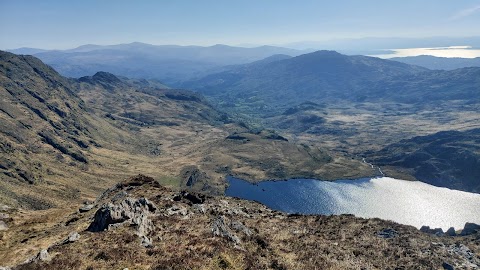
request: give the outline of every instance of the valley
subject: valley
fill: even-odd
[[[1,229],[0,265],[18,265],[18,269],[68,267],[88,267],[71,257],[77,247],[50,246],[72,231],[84,232],[94,212],[78,215],[78,209],[93,204],[100,208],[99,194],[118,189],[118,182],[140,173],[156,179],[146,181],[157,188],[158,183],[171,194],[185,190],[213,197],[214,205],[231,198],[223,197],[228,186],[227,176],[234,176],[262,186],[265,180],[308,179],[334,180],[379,177],[378,165],[387,176],[408,180],[418,180],[440,186],[478,193],[479,137],[478,131],[480,127],[477,69],[454,70],[448,73],[450,80],[441,79],[445,74],[393,62],[362,57],[350,57],[331,52],[319,52],[307,57],[274,56],[249,64],[226,66],[201,79],[166,86],[162,81],[123,77],[102,71],[79,78],[64,77],[35,57],[1,52],[0,80],[1,100],[0,123],[1,127],[0,190],[1,221],[6,229]],[[354,227],[367,222],[372,234],[393,227],[418,239],[430,239],[412,227],[381,221],[339,216],[323,221],[330,226],[347,221]],[[246,237],[248,245],[238,259],[244,265],[280,264],[295,267],[308,264],[300,251],[304,244],[296,243],[289,252],[292,261],[256,261],[251,257],[259,241]],[[85,254],[89,264],[104,268],[113,263],[114,251],[103,245],[104,239],[97,243],[108,256],[101,260],[95,259],[104,255]],[[20,264],[40,248],[57,255],[51,262],[34,260],[20,267]],[[267,257],[272,258],[284,250],[273,233],[261,241],[272,242]],[[269,227],[291,217],[285,214],[274,212],[261,226]],[[203,229],[197,228],[202,244],[194,247],[216,248]],[[123,252],[139,252],[142,247],[130,239]],[[227,248],[218,260],[227,260],[232,266],[230,244],[227,235]],[[350,266],[325,257],[321,260],[329,267]],[[379,267],[386,264],[364,253],[362,258]],[[174,262],[175,256],[170,252],[171,265],[197,265],[195,261]],[[347,242],[348,251],[342,251],[334,256],[345,256],[359,245]],[[108,231],[107,238],[120,233],[119,238],[132,233],[122,228],[119,232]],[[477,250],[477,246],[469,244],[469,237],[458,238],[470,250]],[[195,221],[207,228],[212,220],[194,217]],[[161,205],[142,187],[137,196],[146,196]],[[137,259],[148,265],[156,263],[138,254]],[[364,236],[365,241],[379,242],[378,237]],[[412,257],[404,256],[406,263],[420,263]],[[94,240],[98,236],[81,233],[82,237]],[[337,66],[338,72],[330,73],[328,66]],[[455,263],[468,263],[459,255]],[[441,238],[447,247],[453,240]],[[252,211],[257,211],[259,206],[252,203]],[[433,92],[417,91],[431,87]],[[93,249],[82,240],[85,249]],[[278,233],[284,235],[290,234],[282,229]],[[208,261],[213,268],[218,261]],[[312,70],[323,75],[316,78]],[[312,68],[297,69],[306,64]],[[382,96],[382,91],[388,92],[388,98]],[[156,247],[162,255],[165,248]],[[310,217],[301,217],[300,224]],[[403,250],[396,244],[391,248]],[[288,89],[301,89],[299,93]]]
[[[218,1],[122,1],[0,0],[0,270],[101,270],[105,269],[148,270],[480,270],[480,4],[470,0],[442,1]]]

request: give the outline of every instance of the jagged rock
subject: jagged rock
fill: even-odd
[[[135,225],[139,236],[143,239],[149,232],[153,230],[153,224],[149,218],[157,209],[155,205],[145,198],[136,199],[129,197],[127,197],[118,202],[105,204],[95,213],[94,221],[92,222],[87,230],[94,232],[102,231],[106,229],[113,229],[115,225],[129,223]]]
[[[391,228],[387,228],[382,230],[378,232],[377,231],[377,236],[379,237],[388,239],[396,237],[398,234],[399,233],[395,230]]]
[[[94,220],[87,230],[92,231],[102,231],[108,228],[109,225],[118,223],[122,223],[129,220],[139,227],[148,227],[146,223],[147,217],[150,214],[156,211],[156,207],[145,198],[136,199],[128,197],[118,203],[109,203],[102,206],[95,214]]]
[[[87,212],[94,208],[95,205],[93,204],[86,204],[80,208],[79,211],[81,213]]]
[[[252,231],[239,221],[230,221],[224,216],[218,216],[214,221],[212,225],[212,232],[214,236],[218,236],[223,237],[228,239],[236,244],[240,244],[240,238],[231,231],[241,232],[247,236],[252,236]]]
[[[227,224],[228,223],[227,219],[223,216],[218,216],[214,221],[212,225],[212,232],[214,236],[218,236],[226,238],[236,244],[240,244],[240,239],[232,232]]]
[[[480,258],[477,257],[475,253],[466,246],[463,244],[456,243],[458,244],[448,246],[447,251],[451,254],[462,257],[463,258],[467,261],[464,265],[465,266],[469,269],[477,269],[480,265]]]
[[[445,233],[446,235],[451,236],[456,236],[456,233],[454,227],[450,227]]]
[[[470,223],[468,222],[466,223],[465,223],[464,227],[460,235],[465,236],[463,235],[468,235],[473,234],[479,231],[480,231],[480,225],[474,223]]]
[[[5,213],[0,213],[0,220],[4,219],[8,219],[9,217],[9,215]]]
[[[10,207],[6,205],[0,204],[0,211],[6,211],[10,209]]]
[[[442,229],[440,228],[431,229],[429,226],[422,226],[420,229],[420,231],[427,233],[432,234],[439,236],[445,235],[444,234],[444,233]]]
[[[10,267],[6,267],[0,266],[0,270],[11,270],[11,268]]]

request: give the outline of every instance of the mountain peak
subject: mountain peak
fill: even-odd
[[[114,74],[102,71],[100,71],[91,76],[85,76],[78,79],[80,82],[84,82],[92,84],[99,84],[103,86],[107,89],[112,90],[114,89],[113,85],[118,85],[123,82],[116,76]]]
[[[332,50],[319,50],[314,52],[313,52],[308,55],[315,56],[330,56],[330,57],[334,56],[338,57],[342,56],[346,56],[336,51]]]
[[[99,71],[92,76],[92,79],[96,81],[101,81],[111,83],[117,83],[121,82],[121,80],[113,74],[108,72],[100,71]]]

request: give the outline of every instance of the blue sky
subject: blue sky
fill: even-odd
[[[370,0],[350,0],[321,1],[299,0],[294,1],[276,0],[240,0],[236,1],[220,0],[166,0],[148,1],[102,0],[54,1],[0,0],[0,49],[9,49],[23,47],[58,49],[72,48],[84,44],[109,44],[128,43],[136,41],[154,44],[211,45],[219,43],[232,45],[245,44],[281,44],[302,41],[318,41],[341,38],[385,37],[476,36],[480,36],[480,0],[404,0],[400,1]]]

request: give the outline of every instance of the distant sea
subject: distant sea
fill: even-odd
[[[480,57],[480,49],[475,49],[470,46],[450,46],[448,47],[443,47],[421,48],[393,49],[389,49],[383,50],[387,53],[383,54],[375,54],[370,56],[388,59],[388,58],[399,57],[405,57],[414,56],[427,55],[439,57],[454,58],[452,57],[463,58],[473,58]]]

